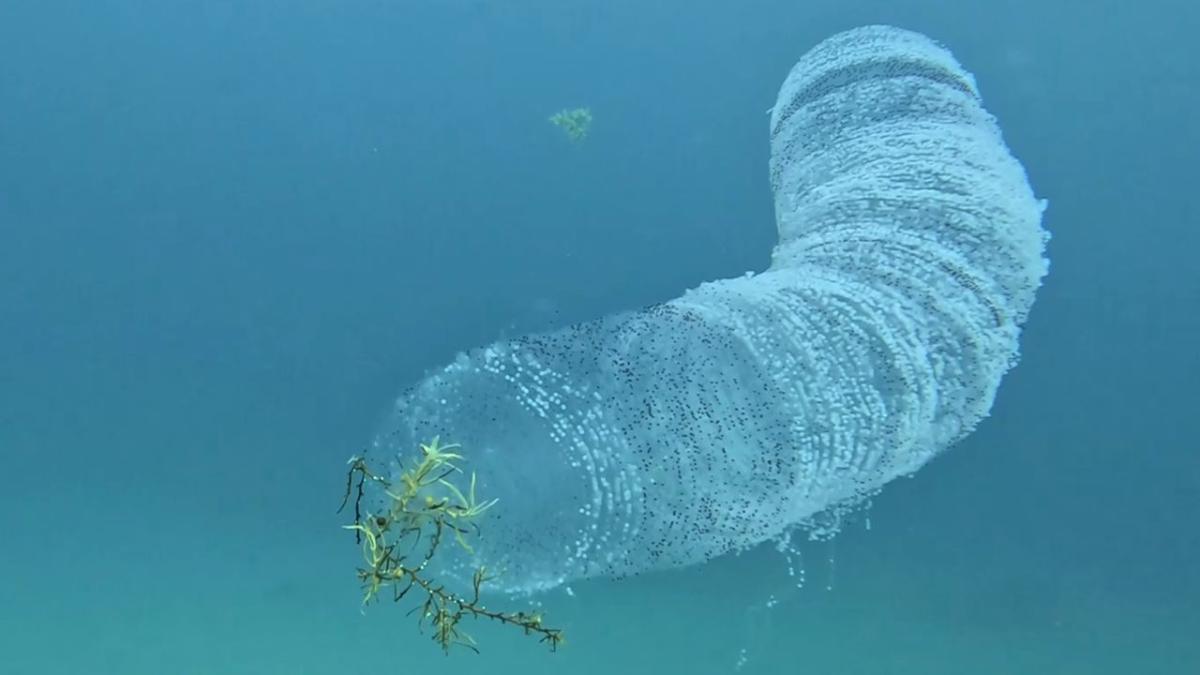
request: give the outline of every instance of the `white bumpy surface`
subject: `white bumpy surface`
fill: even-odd
[[[461,444],[479,478],[479,496],[500,501],[481,521],[475,556],[454,556],[452,567],[483,564],[501,574],[496,583],[510,590],[540,590],[583,577],[629,574],[696,563],[776,537],[825,510],[860,500],[898,476],[911,473],[966,434],[988,413],[1003,375],[1016,361],[1019,331],[1047,269],[1040,203],[981,102],[974,80],[947,51],[920,34],[874,25],[835,35],[805,54],[784,82],[771,118],[771,177],[780,237],[770,268],[761,274],[707,283],[661,305],[473,350],[405,393],[375,444],[376,451],[405,458],[433,435]]]

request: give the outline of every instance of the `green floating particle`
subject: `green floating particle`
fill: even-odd
[[[592,121],[592,115],[589,108],[578,108],[574,109],[565,109],[550,116],[549,121],[560,128],[572,142],[580,142],[586,138],[589,132]]]

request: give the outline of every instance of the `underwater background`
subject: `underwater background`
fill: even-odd
[[[1200,394],[1197,162],[1200,158],[1200,55],[1194,41],[1200,6],[1184,0],[1000,2],[497,0],[256,1],[0,1],[0,673],[311,674],[417,672],[524,673],[1200,673]],[[767,110],[795,60],[834,31],[881,22],[921,31],[946,44],[974,76],[1047,211],[1051,270],[1022,337],[1022,363],[1006,377],[991,417],[970,437],[908,480],[894,482],[833,541],[803,543],[803,584],[771,545],[687,570],[576,584],[535,599],[569,641],[557,653],[500,626],[467,625],[483,652],[442,654],[400,605],[360,606],[359,553],[339,514],[347,459],[369,441],[398,391],[462,349],[672,298],[698,282],[764,268],[776,236],[767,173]],[[557,110],[584,106],[595,115],[589,138],[574,144],[546,119]]]

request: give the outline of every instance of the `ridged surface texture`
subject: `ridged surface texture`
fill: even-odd
[[[461,444],[479,478],[479,496],[500,500],[482,520],[475,555],[454,554],[451,567],[487,564],[507,590],[541,590],[574,579],[688,565],[772,539],[820,514],[870,495],[894,478],[911,473],[966,434],[987,415],[1003,375],[1016,362],[1019,331],[1047,268],[1039,202],[982,103],[973,78],[943,49],[922,34],[873,25],[832,36],[803,56],[784,82],[770,120],[770,170],[779,236],[769,269],[759,274],[709,282],[661,305],[472,350],[405,393],[376,443],[376,452],[405,457],[434,434]]]

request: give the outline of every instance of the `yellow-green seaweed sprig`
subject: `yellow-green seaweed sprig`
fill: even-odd
[[[391,588],[394,601],[399,602],[415,589],[426,598],[413,611],[419,611],[418,626],[432,628],[432,638],[447,653],[454,644],[478,651],[475,641],[458,627],[464,617],[485,618],[523,629],[524,633],[537,635],[554,650],[563,642],[562,630],[544,627],[540,613],[491,611],[481,604],[480,589],[491,578],[482,566],[473,573],[471,597],[454,593],[428,574],[426,569],[448,531],[453,533],[458,544],[471,553],[468,536],[478,531],[474,519],[497,503],[495,499],[479,502],[476,496],[476,477],[472,472],[467,492],[463,492],[450,478],[462,472],[457,464],[464,458],[455,452],[457,445],[440,445],[436,437],[427,445],[420,445],[420,456],[392,482],[372,472],[362,457],[351,457],[342,509],[348,503],[351,492],[355,492],[355,521],[344,528],[355,531],[356,540],[362,547],[365,566],[356,570],[364,590],[363,604],[371,603],[386,588]],[[388,498],[387,506],[381,514],[364,513],[361,508],[366,482],[376,483]],[[417,549],[421,540],[427,540],[427,546]]]

